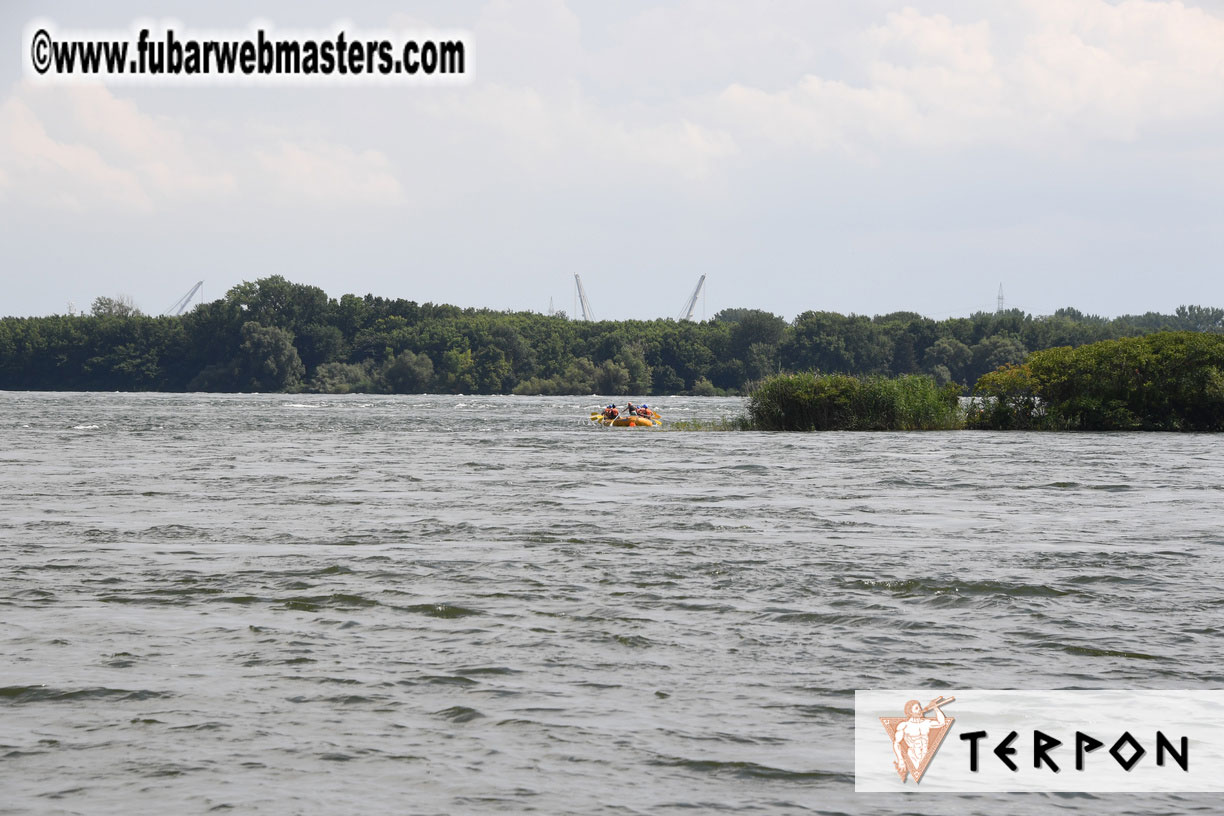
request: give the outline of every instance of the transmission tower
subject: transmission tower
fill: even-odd
[[[996,313],[1001,314],[1004,310],[1004,305],[1005,303],[1002,283],[1000,283],[998,291]]]

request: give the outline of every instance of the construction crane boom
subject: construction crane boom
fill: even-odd
[[[582,320],[591,321],[595,319],[588,300],[579,275],[575,273],[574,277],[581,310]]]
[[[181,314],[192,299],[202,287],[204,281],[200,280],[187,293],[167,309],[162,316],[169,315],[177,316]]]
[[[701,275],[693,292],[687,303],[687,304],[681,315],[680,319],[686,321],[691,321],[697,301],[700,295],[706,279],[706,275]]]

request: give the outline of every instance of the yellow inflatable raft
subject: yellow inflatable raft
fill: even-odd
[[[656,412],[653,418],[637,416],[621,416],[611,420],[607,419],[600,413],[590,413],[590,421],[606,426],[621,427],[653,427],[663,425],[659,416]]]

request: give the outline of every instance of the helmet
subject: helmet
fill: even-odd
[[[643,403],[640,407],[644,408],[648,408],[649,407],[647,404]]]

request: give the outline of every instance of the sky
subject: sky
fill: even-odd
[[[351,292],[501,310],[574,310],[574,274],[580,274],[596,318],[677,317],[702,274],[708,281],[696,318],[739,307],[765,309],[790,319],[809,309],[872,314],[912,310],[938,319],[994,309],[1001,285],[1006,307],[1044,315],[1067,305],[1101,316],[1171,310],[1182,304],[1224,306],[1224,1],[966,0],[795,2],[490,0],[486,2],[65,2],[17,2],[0,8],[0,315],[43,315],[88,308],[94,297],[128,295],[147,313],[163,312],[200,279],[209,301],[240,282],[276,274],[339,295]],[[36,85],[22,75],[22,31],[36,17],[73,30],[124,30],[139,18],[172,19],[189,29],[244,29],[256,17],[283,29],[327,29],[342,19],[361,29],[452,29],[467,32],[470,82],[460,86],[161,87]]]

